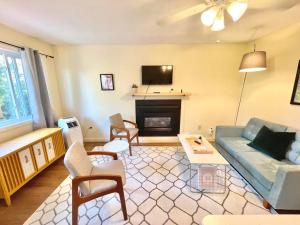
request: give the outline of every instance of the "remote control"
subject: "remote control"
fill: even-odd
[[[196,140],[194,142],[200,145],[202,144],[200,141]]]

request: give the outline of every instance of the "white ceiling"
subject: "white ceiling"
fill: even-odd
[[[139,44],[162,43],[201,43],[214,42],[217,40],[224,42],[242,42],[251,40],[257,38],[288,25],[298,22],[300,14],[300,0],[282,0],[284,3],[282,8],[248,9],[246,13],[238,22],[234,23],[227,16],[225,30],[220,32],[212,32],[201,24],[199,14],[184,20],[168,26],[158,26],[157,21],[163,17],[203,2],[205,0],[84,0],[0,0],[0,22],[15,29],[44,40],[54,44]],[[259,2],[275,2],[279,0],[248,0],[249,6],[257,4]],[[291,1],[296,1],[294,6],[290,8]]]

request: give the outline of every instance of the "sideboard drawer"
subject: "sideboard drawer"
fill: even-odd
[[[36,162],[38,169],[42,168],[42,167],[47,164],[46,163],[43,147],[42,142],[40,142],[38,143],[34,145],[33,144],[33,149]]]
[[[18,153],[21,165],[25,179],[31,176],[35,171],[31,155],[30,150],[29,148],[23,150]]]
[[[45,140],[46,151],[48,156],[48,160],[51,161],[55,158],[55,153],[53,144],[52,137],[50,137],[46,139]]]

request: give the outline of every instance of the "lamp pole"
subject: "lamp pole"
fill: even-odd
[[[247,75],[247,71],[244,75],[243,85],[242,87],[241,94],[239,100],[237,111],[235,119],[235,125],[237,125],[237,122],[239,114],[241,102],[243,95],[244,88],[246,81]]]

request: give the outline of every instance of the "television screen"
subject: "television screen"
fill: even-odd
[[[146,65],[142,66],[142,84],[144,85],[163,84],[172,84],[173,68],[173,66],[172,65],[168,65],[150,66],[144,66]]]

